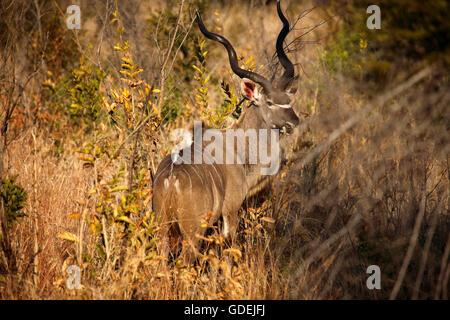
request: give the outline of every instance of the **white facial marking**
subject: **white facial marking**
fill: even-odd
[[[279,106],[277,107],[288,109],[286,108],[291,108],[291,105],[289,104],[284,104],[282,105],[278,104],[275,106]]]
[[[271,104],[273,105],[267,104],[268,108],[273,110],[279,108],[287,109],[292,107],[291,106],[290,104],[281,104],[283,105],[277,104]]]

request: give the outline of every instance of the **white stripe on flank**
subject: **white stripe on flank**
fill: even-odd
[[[167,191],[169,187],[169,180],[166,178],[164,181],[164,189]]]
[[[225,217],[223,220],[224,224],[223,231],[224,237],[227,238],[229,233],[229,230],[228,221]]]

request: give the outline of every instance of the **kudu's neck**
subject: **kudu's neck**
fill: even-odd
[[[254,164],[250,164],[248,160],[249,154],[247,149],[245,156],[246,158],[244,166],[244,175],[245,183],[247,187],[247,191],[246,193],[249,197],[254,195],[261,191],[268,184],[270,180],[270,176],[266,175],[261,175],[261,163]],[[260,129],[264,129],[271,130],[271,124],[267,121],[262,113],[260,108],[256,106],[252,106],[244,112],[237,122],[233,125],[233,129],[241,129],[245,131],[249,129],[255,129],[257,132]],[[272,143],[268,142],[269,146]],[[270,149],[270,146],[267,147]]]

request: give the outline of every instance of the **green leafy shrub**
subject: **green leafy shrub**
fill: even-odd
[[[19,185],[15,181],[18,176],[14,176],[2,180],[3,192],[2,190],[1,196],[3,200],[5,206],[5,210],[7,218],[7,223],[9,228],[11,228],[14,222],[18,221],[18,219],[26,216],[25,212],[22,211],[26,203],[28,196],[25,190]]]
[[[150,174],[146,165],[153,153],[147,147],[156,145],[158,128],[161,122],[161,117],[155,105],[156,98],[160,90],[151,87],[149,83],[141,77],[144,70],[133,61],[128,40],[123,40],[124,28],[116,10],[113,14],[112,24],[117,27],[118,39],[114,48],[120,59],[119,79],[111,78],[110,86],[106,86],[106,93],[104,98],[98,89],[104,75],[98,69],[84,65],[74,73],[83,94],[77,92],[78,86],[74,88],[74,100],[84,99],[92,103],[83,105],[94,107],[90,109],[80,109],[80,118],[92,122],[97,120],[98,124],[87,138],[78,152],[85,168],[93,168],[96,173],[94,186],[87,194],[96,200],[94,210],[86,217],[86,221],[96,238],[97,254],[103,264],[113,262],[126,248],[143,249],[148,259],[154,255],[155,232],[156,226],[151,208]],[[71,241],[77,241],[75,235],[66,232],[59,237]],[[117,240],[126,245],[116,250],[111,243]],[[98,117],[101,109],[109,117]]]
[[[69,108],[69,112],[72,118],[76,120],[85,122],[86,124],[90,124],[98,118],[102,107],[103,97],[100,91],[100,85],[105,76],[105,74],[98,68],[88,63],[86,58],[82,57],[80,61],[80,67],[73,70],[71,83],[72,87],[69,91],[71,99],[71,103]]]

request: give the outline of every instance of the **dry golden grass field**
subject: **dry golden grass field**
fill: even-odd
[[[450,271],[449,160],[450,145],[449,34],[450,7],[447,1],[435,1],[424,6],[420,1],[381,1],[381,29],[366,28],[368,1],[285,0],[280,3],[293,28],[285,41],[288,55],[300,76],[293,107],[301,122],[293,135],[282,138],[285,152],[282,168],[260,194],[245,200],[239,212],[238,236],[231,244],[224,241],[219,225],[209,229],[196,264],[186,265],[166,258],[161,252],[159,217],[152,211],[152,180],[159,162],[177,143],[169,138],[174,129],[190,127],[194,120],[202,120],[217,128],[227,128],[238,120],[233,110],[242,97],[238,77],[231,72],[225,48],[202,36],[194,19],[197,9],[210,29],[227,37],[238,52],[240,67],[269,76],[281,70],[275,55],[275,42],[282,25],[276,13],[276,1],[261,0],[239,1],[172,0],[159,1],[79,0],[5,0],[0,2],[0,208],[1,212],[0,249],[0,299],[448,299]],[[72,3],[80,5],[81,29],[68,29],[66,8]],[[381,272],[381,288],[371,290],[366,286],[368,266],[378,265]],[[71,288],[70,266],[76,266],[80,272],[79,288]],[[250,103],[241,104],[243,113]]]

